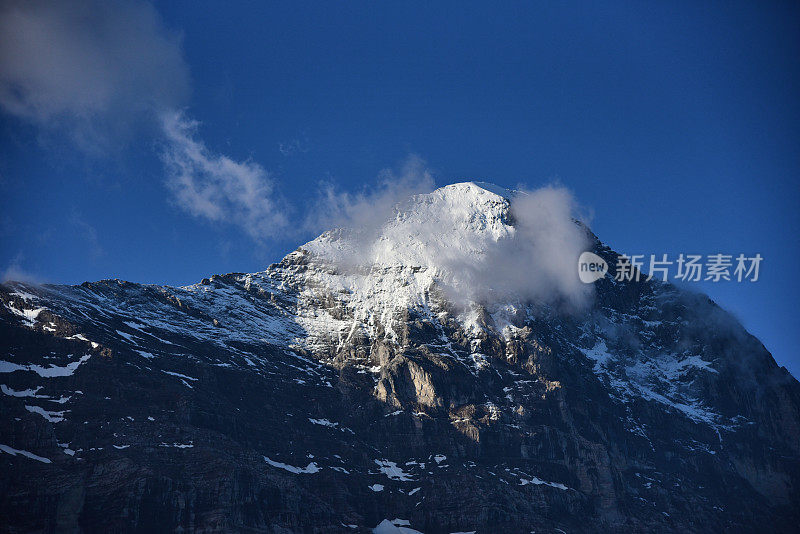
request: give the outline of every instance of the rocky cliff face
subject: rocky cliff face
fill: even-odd
[[[375,231],[325,233],[261,273],[219,275],[182,289],[109,280],[73,286],[6,284],[0,288],[0,465],[0,529],[7,532],[179,531],[310,532],[369,532],[379,524],[388,532],[651,532],[796,531],[800,518],[800,386],[749,333],[710,300],[659,282],[616,282],[609,276],[588,287],[578,308],[557,291],[546,298],[517,298],[501,284],[492,295],[473,286],[481,279],[459,261],[513,237],[520,229],[505,191],[472,183],[456,184],[413,199]],[[617,254],[577,225],[589,248],[614,266]]]

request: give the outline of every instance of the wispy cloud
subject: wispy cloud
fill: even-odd
[[[553,305],[565,310],[581,309],[591,300],[592,286],[581,283],[577,275],[577,259],[589,246],[588,235],[577,223],[578,205],[570,191],[560,187],[548,186],[537,189],[520,189],[509,194],[510,204],[490,206],[485,204],[473,205],[474,199],[455,198],[446,202],[434,201],[420,203],[414,209],[420,214],[392,221],[390,233],[372,248],[378,259],[387,254],[402,254],[404,262],[418,263],[437,272],[443,287],[450,295],[452,301],[464,305],[474,302],[488,304],[519,301],[529,301]]]
[[[288,157],[300,153],[306,153],[309,149],[308,147],[309,143],[307,137],[303,136],[302,138],[295,138],[288,141],[279,143],[278,146],[279,152],[284,156]]]
[[[196,138],[198,123],[186,117],[180,112],[168,112],[161,117],[166,141],[162,156],[168,173],[167,184],[177,204],[192,215],[212,221],[238,224],[253,238],[259,240],[275,236],[285,230],[288,224],[286,204],[278,199],[274,191],[274,185],[268,173],[258,164],[251,161],[237,162],[224,155],[215,153],[208,149],[204,143]]]
[[[162,157],[167,174],[165,182],[177,205],[192,215],[211,221],[238,224],[254,239],[261,240],[274,236],[286,227],[286,207],[277,200],[269,174],[257,163],[250,161],[239,162],[210,150],[198,136],[198,123],[180,111],[189,91],[189,70],[183,58],[180,36],[165,27],[155,9],[149,3],[132,0],[75,0],[26,2],[11,0],[0,4],[0,110],[37,126],[44,135],[66,135],[79,149],[96,156],[107,156],[110,147],[147,123],[149,133],[162,139]],[[73,222],[93,243],[93,251],[102,250],[92,229],[81,219],[73,217]],[[285,150],[294,151],[301,149],[299,144],[290,144]]]
[[[70,222],[75,228],[78,233],[88,244],[91,257],[96,259],[102,256],[105,252],[100,242],[96,228],[86,221],[82,214],[74,209],[70,218]]]
[[[380,171],[375,185],[365,185],[362,190],[354,193],[343,191],[330,182],[321,183],[312,209],[306,217],[305,227],[309,232],[316,233],[333,228],[349,228],[362,232],[380,227],[391,215],[396,205],[416,194],[429,192],[435,187],[434,174],[421,157],[411,154],[396,169],[387,168]]]
[[[478,266],[473,272],[474,277],[469,283],[485,294],[489,291],[502,298],[513,296],[527,300],[553,303],[576,309],[582,308],[593,295],[593,286],[581,283],[577,275],[577,260],[581,253],[590,248],[590,242],[585,229],[577,224],[576,219],[581,218],[579,206],[572,193],[564,187],[547,186],[538,189],[518,191],[512,200],[510,208],[515,230],[511,238],[500,240],[488,247]]]
[[[18,281],[23,282],[38,283],[42,282],[40,278],[23,267],[24,255],[19,251],[0,274],[0,282]]]
[[[47,134],[65,133],[80,148],[91,153],[101,153],[146,120],[155,118],[154,111],[181,105],[189,91],[189,70],[183,59],[179,35],[166,29],[156,11],[149,3],[125,0],[80,0],[20,1],[11,0],[0,3],[0,107],[7,113],[32,123]]]
[[[588,234],[577,221],[581,216],[579,207],[572,193],[564,187],[549,186],[533,189],[521,187],[505,196],[510,202],[502,208],[483,205],[471,206],[468,199],[458,199],[454,204],[438,203],[423,203],[419,209],[423,212],[420,218],[410,217],[393,222],[390,238],[404,243],[423,264],[440,272],[442,281],[454,302],[503,303],[518,300],[550,304],[566,310],[582,309],[593,296],[593,287],[580,281],[577,275],[577,261],[580,254],[590,248]],[[413,236],[410,244],[407,236]]]

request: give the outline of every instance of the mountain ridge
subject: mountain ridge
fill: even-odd
[[[738,322],[708,299],[656,281],[616,282],[610,275],[594,284],[585,308],[563,305],[574,286],[559,277],[544,276],[558,291],[500,281],[495,292],[469,292],[467,284],[494,274],[495,260],[463,276],[464,259],[518,251],[528,263],[540,249],[506,248],[530,222],[513,213],[512,199],[471,182],[416,197],[383,226],[338,249],[347,231],[327,232],[261,272],[216,275],[182,288],[110,280],[71,286],[0,285],[0,313],[3,438],[0,457],[6,471],[0,508],[12,531],[151,530],[310,532],[369,531],[383,521],[401,518],[422,532],[571,531],[756,531],[767,524],[779,531],[794,531],[800,492],[800,385]],[[589,232],[575,242],[615,265],[618,255]],[[546,219],[569,240],[579,227],[563,210]],[[433,212],[438,236],[425,232]],[[531,299],[504,296],[519,288]]]

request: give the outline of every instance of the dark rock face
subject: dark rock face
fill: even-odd
[[[5,532],[368,532],[384,520],[402,519],[421,532],[718,532],[797,531],[800,518],[800,384],[743,328],[705,297],[687,295],[664,283],[599,281],[592,310],[573,316],[545,306],[473,307],[466,320],[435,287],[427,289],[427,308],[407,307],[366,318],[354,297],[318,282],[334,272],[300,249],[263,273],[215,276],[189,288],[147,286],[112,280],[72,287],[8,284],[0,287],[0,407],[0,519]],[[597,241],[594,250],[613,265],[617,256]]]

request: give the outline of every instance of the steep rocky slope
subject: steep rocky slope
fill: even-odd
[[[520,298],[501,283],[485,292],[486,273],[462,264],[522,231],[506,191],[483,184],[455,184],[411,199],[377,229],[327,232],[261,273],[219,275],[182,289],[109,280],[75,286],[7,284],[0,287],[0,466],[0,529],[9,532],[143,531],[368,532],[378,525],[428,532],[651,532],[796,531],[800,518],[800,384],[775,362],[759,341],[710,300],[656,281],[616,282],[610,275],[591,286],[561,288],[579,292],[580,307],[557,291],[544,298]],[[588,247],[614,266],[617,254],[576,224]]]

